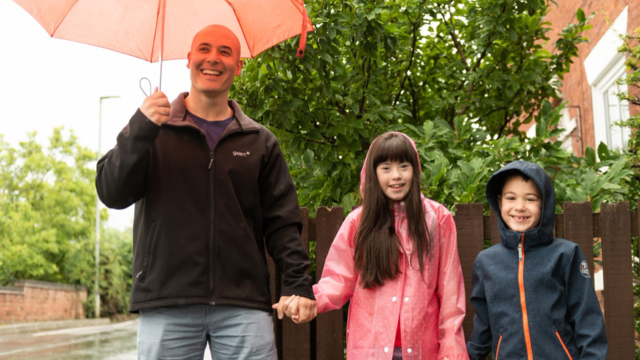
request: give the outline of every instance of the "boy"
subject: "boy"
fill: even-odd
[[[507,165],[493,175],[487,183],[486,194],[490,206],[500,215],[499,224],[501,243],[481,252],[476,259],[473,268],[471,301],[476,310],[473,331],[466,347],[472,360],[484,359],[491,351],[494,355],[494,360],[509,359],[538,359],[542,360],[555,359],[606,359],[607,343],[602,314],[591,282],[587,264],[579,246],[573,242],[553,237],[555,210],[555,195],[551,180],[541,167],[536,164],[524,161],[516,161]]]

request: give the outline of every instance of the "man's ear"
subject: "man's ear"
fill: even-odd
[[[190,68],[190,63],[191,53],[189,50],[187,57],[187,62],[186,66],[189,70]]]
[[[236,66],[235,76],[239,76],[241,73],[243,65],[243,60],[240,58],[237,63]]]

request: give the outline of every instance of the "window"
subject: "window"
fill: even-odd
[[[629,106],[627,100],[620,100],[618,96],[619,93],[624,92],[623,86],[619,85],[616,81],[605,90],[603,95],[604,105],[604,117],[606,133],[606,140],[604,141],[610,149],[622,149],[626,148],[630,135],[630,129],[626,127],[617,126],[618,121],[623,121],[629,119]],[[624,75],[620,78],[624,78]]]
[[[626,90],[626,85],[619,85],[618,81],[626,76],[625,63],[625,56],[616,50],[622,43],[621,35],[626,34],[628,8],[625,8],[612,25],[593,48],[584,63],[586,76],[591,87],[593,110],[593,118],[596,149],[602,141],[611,149],[617,149],[626,148],[630,133],[629,129],[616,125],[621,121],[628,119],[629,115],[629,104],[625,101],[621,101],[617,95]]]

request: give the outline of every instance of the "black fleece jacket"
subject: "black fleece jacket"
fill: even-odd
[[[309,259],[300,240],[301,220],[295,189],[276,137],[267,129],[246,116],[235,102],[230,99],[229,106],[235,111],[235,118],[225,131],[215,149],[210,151],[204,134],[186,114],[184,100],[188,94],[184,93],[172,102],[170,121],[159,127],[138,110],[118,136],[117,145],[98,162],[96,184],[100,200],[110,208],[125,208],[135,203],[134,231],[133,283],[130,311],[137,312],[142,309],[166,306],[194,304],[230,305],[272,311],[268,269],[265,254],[266,250],[284,274],[282,295],[298,295],[314,299],[310,276],[304,274],[309,265]]]

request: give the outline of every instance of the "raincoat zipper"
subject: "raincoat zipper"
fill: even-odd
[[[532,352],[532,348],[529,328],[527,311],[526,304],[525,290],[524,285],[524,266],[525,254],[523,246],[524,240],[524,232],[518,245],[518,256],[519,266],[518,277],[520,296],[521,310],[522,308],[523,326],[528,360],[533,360]]]

